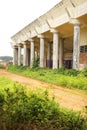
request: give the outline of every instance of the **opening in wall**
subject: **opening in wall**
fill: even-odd
[[[87,53],[87,45],[83,45],[85,46],[80,46],[80,53]]]

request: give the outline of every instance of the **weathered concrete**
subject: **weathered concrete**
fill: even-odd
[[[26,42],[22,43],[24,44],[24,49],[23,62],[23,66],[27,66],[27,47]]]
[[[58,67],[58,52],[59,38],[58,31],[54,29],[51,30],[51,31],[53,34],[53,69],[57,69]]]
[[[31,46],[30,44],[31,47],[30,52],[31,52],[30,57],[30,67],[34,66],[33,65],[34,59],[34,41],[33,38],[30,42]]]
[[[19,43],[18,48],[18,64],[20,67],[21,63],[21,45]]]
[[[51,44],[52,43],[48,42],[47,55],[47,67],[51,68],[50,67],[50,63],[51,57]]]
[[[75,24],[74,27],[74,33],[73,46],[73,69],[79,70],[79,51],[80,37],[80,28],[79,24]]]
[[[60,38],[60,39],[59,52],[59,67],[60,69],[63,65],[63,58],[64,50],[63,52],[64,47],[64,43],[62,38]]]
[[[64,56],[64,64],[66,64],[70,67],[67,68],[72,68],[72,59],[73,61],[73,68],[78,70],[81,63],[79,65],[79,43],[81,47],[82,45],[86,46],[87,44],[87,5],[87,0],[74,0],[73,2],[70,0],[62,0],[60,3],[55,6],[45,14],[41,16],[28,25],[13,36],[11,38],[14,44],[18,46],[18,44],[22,43],[24,40],[27,44],[29,49],[30,48],[31,48],[29,44],[28,43],[28,39],[34,39],[35,43],[35,48],[37,48],[37,50],[35,50],[31,49],[32,56],[30,58],[31,65],[29,66],[32,66],[33,61],[34,57],[34,53],[37,51],[39,53],[40,59],[40,67],[48,67],[51,63],[51,68],[53,65],[53,69],[58,68],[58,65],[59,65],[59,68],[62,67],[63,63],[63,54]],[[24,66],[26,65],[30,65],[28,64],[29,58],[28,53],[24,55]],[[59,44],[59,36],[64,39],[64,50],[62,53],[62,45],[60,42]],[[51,54],[50,52],[49,47],[47,51],[47,46],[48,41],[53,42],[53,48],[51,45]],[[75,25],[74,28],[74,37],[72,41],[71,37],[73,37],[73,25]],[[81,23],[81,36],[80,35],[80,31],[79,24],[77,23]],[[38,36],[39,34],[40,42],[40,50],[39,47]],[[44,45],[44,38],[45,36],[46,41]],[[26,53],[27,51],[27,49],[25,49],[26,51],[23,53]],[[58,47],[59,48],[60,51],[58,51]],[[84,64],[86,60],[84,59],[85,60],[83,64]],[[50,33],[50,29],[51,31],[52,33]],[[60,49],[58,46],[60,45]],[[58,60],[59,60],[59,64],[58,64]],[[80,38],[80,36],[81,37],[81,41]],[[19,65],[21,64],[19,63],[18,63]],[[59,35],[58,33],[59,30]],[[42,35],[42,39],[41,37]],[[73,47],[72,45],[73,43]],[[28,56],[28,60],[27,58]],[[73,56],[73,60],[72,58]]]
[[[13,65],[17,65],[18,63],[18,48],[14,47],[13,48]]]
[[[47,51],[47,60],[50,60],[51,58],[51,43],[49,41]]]
[[[44,37],[42,36],[40,36],[40,67],[43,68],[44,66]]]

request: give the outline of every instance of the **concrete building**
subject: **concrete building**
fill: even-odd
[[[63,0],[47,12],[18,32],[13,36],[11,38],[13,42],[12,44],[13,50],[13,62],[14,66],[16,64],[21,65],[21,49],[23,49],[23,65],[32,67],[35,57],[39,56],[40,60],[40,67],[46,67],[55,69],[56,68],[62,68],[60,67],[64,66],[67,68],[73,68],[77,70],[83,69],[83,68],[87,67],[87,0]]]

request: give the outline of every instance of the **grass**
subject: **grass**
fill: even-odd
[[[56,85],[74,89],[76,89],[84,91],[86,94],[87,92],[87,77],[85,76],[87,72],[86,71],[80,72],[79,72],[75,70],[69,70],[61,69],[57,70],[59,69],[52,70],[37,68],[32,68],[20,66],[14,66],[10,65],[8,68],[8,71],[22,75],[33,78],[43,81]]]

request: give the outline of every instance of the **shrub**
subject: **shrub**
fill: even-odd
[[[80,72],[74,69],[66,69],[63,67],[59,69],[55,69],[53,70],[54,74],[60,74],[68,76],[77,76],[79,73]]]
[[[69,76],[77,76],[79,73],[80,72],[74,69],[68,69],[70,70],[66,69],[64,73],[64,75]]]
[[[54,69],[52,70],[54,74],[64,74],[65,70],[65,67],[61,67],[60,69]]]
[[[84,69],[80,71],[82,72],[80,72],[83,76],[87,77],[87,68]]]
[[[62,108],[55,102],[54,98],[49,98],[48,91],[46,90],[43,91],[42,89],[33,91],[31,90],[29,91],[19,84],[15,84],[11,84],[14,86],[9,88],[8,87],[2,91],[0,91],[0,130],[19,130],[31,130],[35,129],[42,130],[64,130],[86,130],[87,126],[86,127],[86,122],[85,118],[83,118],[79,112],[76,112]]]
[[[31,68],[38,68],[39,66],[39,57],[35,58],[35,59],[33,63],[33,67]]]

